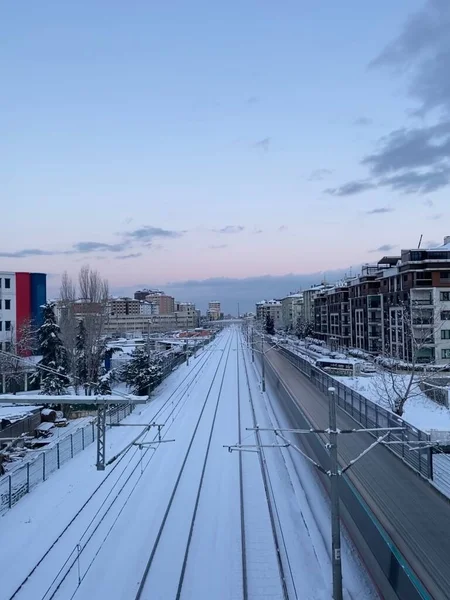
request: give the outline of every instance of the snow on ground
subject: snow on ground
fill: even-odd
[[[415,390],[413,397],[409,398],[405,404],[404,409],[403,419],[415,427],[423,431],[438,430],[445,431],[450,430],[450,410],[443,406],[439,405],[427,397],[426,395]],[[356,391],[363,396],[386,409],[391,410],[388,402],[384,400],[382,391],[380,396],[378,377],[376,374],[372,376],[344,377],[333,377],[342,383]],[[409,375],[398,374],[396,378],[402,378],[406,383],[409,378]],[[384,383],[389,384],[385,377]]]
[[[162,433],[168,441],[152,449],[133,446],[102,473],[95,470],[96,449],[94,444],[70,461],[0,518],[0,561],[3,573],[0,598],[10,598],[40,559],[42,563],[14,596],[14,600],[45,598],[85,600],[97,597],[119,600],[134,599],[151,555],[153,559],[143,586],[143,599],[164,600],[174,599],[181,580],[181,600],[237,600],[243,597],[239,471],[239,453],[229,453],[224,446],[238,442],[238,391],[240,395],[243,442],[250,444],[255,434],[244,429],[253,425],[250,407],[250,389],[259,423],[271,423],[269,397],[260,393],[256,375],[249,363],[249,387],[245,379],[244,357],[240,348],[242,337],[236,328],[223,331],[209,347],[166,379],[150,404],[137,407],[124,423],[165,423]],[[331,568],[329,554],[329,503],[307,463],[287,450],[267,449],[265,455],[276,524],[283,550],[282,558],[291,598],[321,600],[331,598]],[[243,453],[244,521],[249,600],[283,598],[258,454]],[[350,544],[344,541],[346,598],[375,598],[374,593]],[[136,427],[118,427],[107,431],[107,458],[126,447],[143,429]],[[155,432],[150,430],[140,441],[153,440]],[[62,576],[73,565],[64,580],[57,575],[62,567]],[[77,543],[82,551],[77,562]],[[78,587],[77,565],[82,583]]]

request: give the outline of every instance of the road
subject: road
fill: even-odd
[[[349,478],[430,594],[436,600],[444,600],[450,597],[450,503],[384,447],[377,446],[348,471]],[[328,399],[284,357],[275,350],[267,350],[266,359],[281,378],[293,401],[282,400],[282,404],[287,421],[293,428],[302,426],[298,406],[314,428],[326,428],[328,424]],[[353,434],[339,436],[339,460],[342,467],[374,441],[368,434]],[[354,421],[338,407],[338,428],[354,428]],[[305,440],[297,436],[296,443],[303,444]]]

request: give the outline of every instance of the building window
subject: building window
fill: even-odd
[[[446,340],[446,339],[450,339],[450,330],[441,330],[441,339]]]
[[[441,352],[441,358],[444,359],[450,359],[450,348],[448,349],[442,349]]]
[[[11,331],[11,321],[5,321],[5,331]]]
[[[0,333],[2,330],[2,321],[0,321]]]
[[[2,301],[0,298],[0,311],[2,307]]]
[[[450,280],[450,272],[440,272],[440,279],[443,280]]]
[[[5,289],[9,289],[10,287],[10,280],[11,282],[10,278],[5,278]]]
[[[9,299],[5,299],[5,310],[10,310],[11,308],[11,300]]]
[[[7,352],[11,352],[12,348],[12,343],[10,342],[5,342],[5,351]]]
[[[441,311],[441,320],[450,320],[450,311]]]
[[[440,300],[443,301],[450,301],[450,292],[440,292]]]

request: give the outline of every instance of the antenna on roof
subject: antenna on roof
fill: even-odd
[[[423,233],[422,235],[421,233],[418,246],[418,249],[420,249],[423,237]]]

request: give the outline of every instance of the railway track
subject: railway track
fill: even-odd
[[[42,592],[42,600],[49,600],[56,596],[62,585],[73,571],[85,549],[109,512],[123,496],[134,481],[134,485],[150,462],[154,454],[150,452],[150,460],[144,462],[149,451],[149,447],[142,454],[137,447],[130,446],[118,459],[109,472],[46,550],[11,594],[8,600],[23,600],[37,597]],[[152,417],[152,421],[164,419],[163,424],[168,426],[164,432],[165,436],[187,400],[190,389],[194,386],[206,366],[211,359],[212,353],[205,353],[194,369],[189,372]],[[61,557],[65,554],[63,549],[68,544],[74,548],[60,568],[49,587],[48,584],[48,572],[55,573],[55,565],[61,564]],[[157,434],[147,439],[150,429],[143,424],[143,430],[135,439],[141,441],[156,441]],[[86,528],[80,539],[79,533],[80,519],[86,523]],[[42,588],[42,579],[47,583]],[[139,466],[142,472],[139,476]]]
[[[152,573],[162,574],[169,554],[172,568],[179,572],[176,580],[172,581],[165,579],[164,584],[172,587],[172,592],[165,596],[178,600],[181,596],[191,544],[193,532],[197,517],[200,498],[213,435],[226,372],[233,339],[237,335],[233,332],[230,336],[229,342],[218,364],[205,398],[186,451],[155,538],[135,596],[135,600],[149,600],[156,597],[163,597],[158,588],[158,583],[151,581]],[[185,512],[188,499],[193,500],[192,515],[188,520],[189,526],[186,532],[186,527],[176,519],[177,510],[183,501]],[[191,490],[190,479],[200,456],[201,472],[196,485],[194,497]],[[212,413],[210,423],[206,431],[202,428],[211,397],[215,397],[212,407]],[[183,541],[184,549],[177,557],[176,553],[180,545],[180,537]],[[219,384],[216,397],[213,391],[217,380]],[[171,546],[171,540],[177,539],[176,547]]]
[[[292,576],[286,550],[272,487],[266,461],[264,446],[260,431],[256,429],[255,434],[256,444],[259,449],[258,454],[258,458],[264,490],[265,498],[269,515],[271,531],[281,590],[283,600],[290,600],[291,597],[296,597],[289,594],[289,586],[293,589],[295,594],[295,586],[293,585]],[[240,343],[245,376],[245,382],[248,393],[252,419],[252,425],[255,429],[258,424],[253,395],[250,382],[245,354]]]

